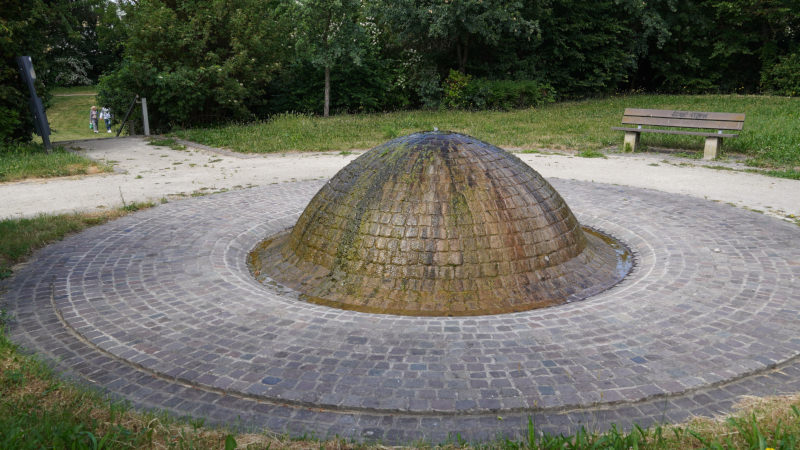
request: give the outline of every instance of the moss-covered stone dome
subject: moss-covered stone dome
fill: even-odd
[[[413,315],[477,315],[521,311],[585,298],[616,284],[628,271],[620,271],[617,250],[596,233],[584,231],[560,195],[536,171],[514,156],[494,146],[462,134],[439,132],[425,132],[394,139],[363,154],[340,171],[317,193],[291,230],[262,242],[250,255],[251,270],[262,281],[272,280],[301,292],[306,301],[358,311]]]

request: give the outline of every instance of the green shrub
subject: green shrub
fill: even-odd
[[[451,69],[448,78],[444,81],[442,105],[448,108],[461,109],[465,109],[474,107],[469,91],[472,77],[455,70]]]
[[[499,80],[473,79],[471,76],[452,70],[444,84],[443,106],[455,109],[468,109],[481,110],[485,109],[502,110],[507,110],[537,106],[555,101],[555,93],[552,87],[546,84],[542,84],[534,80]]]
[[[762,90],[780,95],[791,96],[800,96],[800,53],[793,53],[780,59],[779,62],[766,69],[762,73],[761,80]]]
[[[478,79],[475,84],[477,85],[476,90],[480,95],[485,95],[485,108],[501,110],[506,110],[536,106],[548,103],[553,103],[555,100],[555,91],[551,86],[532,80],[521,80],[517,81],[509,80],[500,80],[492,81]]]
[[[23,55],[31,56],[35,70],[39,75],[47,72],[48,67],[44,56],[46,51],[45,30],[50,10],[41,0],[4,0],[0,17],[0,143],[29,141],[34,131],[34,126],[29,107],[29,90],[20,76],[15,57]],[[36,83],[37,95],[42,98],[46,106],[49,99],[49,88],[43,84],[40,76]]]
[[[435,71],[428,68],[420,71],[414,74],[409,81],[413,85],[413,89],[416,99],[416,104],[426,109],[436,109],[441,105],[443,88],[442,88],[440,76]]]
[[[151,128],[156,131],[163,131],[175,126],[191,126],[249,120],[255,117],[255,113],[265,107],[267,87],[282,64],[286,50],[282,39],[286,34],[289,24],[281,18],[282,11],[277,0],[223,0],[211,2],[200,0],[188,0],[181,2],[142,1],[126,18],[131,31],[125,44],[125,59],[118,70],[100,80],[98,96],[101,103],[110,106],[119,118],[127,109],[134,94],[147,97]]]

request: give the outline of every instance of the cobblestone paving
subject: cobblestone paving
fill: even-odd
[[[635,270],[616,287],[584,301],[545,309],[504,315],[450,318],[390,316],[337,310],[298,301],[296,293],[278,285],[264,286],[252,279],[244,258],[257,242],[292,225],[321,182],[306,182],[271,186],[166,204],[87,231],[44,249],[8,283],[3,303],[16,319],[9,332],[13,340],[55,362],[57,368],[131,400],[139,406],[296,434],[335,435],[393,443],[424,439],[438,443],[457,433],[469,440],[522,433],[530,416],[540,430],[565,434],[582,425],[603,430],[612,423],[646,425],[727,411],[740,394],[766,395],[800,391],[800,227],[730,206],[640,189],[572,181],[551,180],[581,222],[625,241],[637,257]]]

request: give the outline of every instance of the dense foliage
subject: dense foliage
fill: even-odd
[[[136,93],[147,98],[152,128],[156,130],[180,126],[249,120],[264,112],[268,85],[284,60],[286,46],[284,22],[281,18],[282,10],[277,1],[247,0],[142,0],[135,6],[127,9],[129,35],[122,64],[117,71],[101,79],[99,95],[115,112],[125,111]]]
[[[97,78],[97,73],[95,65],[98,54],[97,37],[98,14],[101,0],[73,0],[71,1],[42,1],[43,6],[49,10],[51,15],[49,20],[43,24],[48,47],[47,52],[48,65],[47,70],[39,71],[46,85],[71,86],[92,84]]]
[[[37,93],[47,104],[52,87],[93,84],[101,73],[113,71],[121,59],[121,50],[126,38],[123,24],[116,3],[105,0],[3,0],[0,9],[0,142],[31,140],[33,125],[28,103],[29,93],[19,74],[15,58],[24,55],[31,56],[37,76]]]
[[[4,0],[2,14],[0,18],[0,137],[3,142],[14,141],[26,141],[30,139],[34,128],[28,107],[29,90],[22,82],[15,58],[21,55],[30,55],[36,68],[41,72],[45,48],[43,26],[47,18],[46,12],[40,3],[32,5],[26,0]],[[40,96],[46,98],[47,93],[40,79],[37,86]]]
[[[487,109],[498,110],[506,110],[538,106],[545,103],[550,103],[555,100],[553,90],[550,86],[531,80],[514,81],[510,80],[497,80],[475,79],[458,71],[452,70],[444,83],[443,105],[450,108],[481,110]]]
[[[135,94],[147,96],[154,129],[266,118],[287,111],[308,113],[385,111],[407,108],[516,108],[558,99],[580,98],[629,90],[671,93],[769,93],[798,96],[797,68],[800,51],[800,0],[594,0],[447,0],[117,0],[5,0],[0,16],[0,40],[3,44],[0,93],[0,137],[22,139],[30,134],[12,57],[22,52],[32,55],[43,82],[43,93],[53,86],[100,82],[100,97],[121,116]]]
[[[140,0],[127,18],[131,31],[122,68],[102,83],[102,94],[106,99],[124,90],[127,99],[135,92],[146,94],[158,110],[160,126],[191,125],[262,118],[288,111],[309,113],[385,111],[411,107],[481,109],[504,109],[533,106],[557,99],[579,98],[628,90],[683,93],[730,92],[771,92],[794,96],[795,55],[800,47],[800,0],[652,0],[601,0],[590,2],[575,0],[510,1],[490,0],[378,0],[367,2],[352,0],[274,0],[258,14],[249,14],[250,5],[244,0]],[[226,19],[242,12],[250,16],[250,25],[269,19],[260,40],[251,40],[232,50],[225,41],[192,37],[192,50],[182,49],[192,29],[228,35],[234,29]],[[226,71],[215,81],[201,74],[208,55],[235,60],[238,51],[261,53],[269,56],[244,76],[236,71]],[[207,11],[221,8],[210,22]],[[121,97],[113,103],[116,110],[124,106]],[[234,86],[222,96],[221,86]]]
[[[800,96],[800,51],[781,58],[778,62],[764,70],[761,81],[763,90],[779,95],[792,96]]]

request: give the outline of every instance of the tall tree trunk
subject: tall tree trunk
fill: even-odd
[[[327,65],[325,68],[325,74],[324,97],[324,117],[329,117],[330,95],[330,69]]]
[[[463,74],[466,74],[466,65],[468,57],[469,45],[469,38],[470,37],[466,36],[459,40],[456,46],[457,50],[457,55],[459,71]]]

